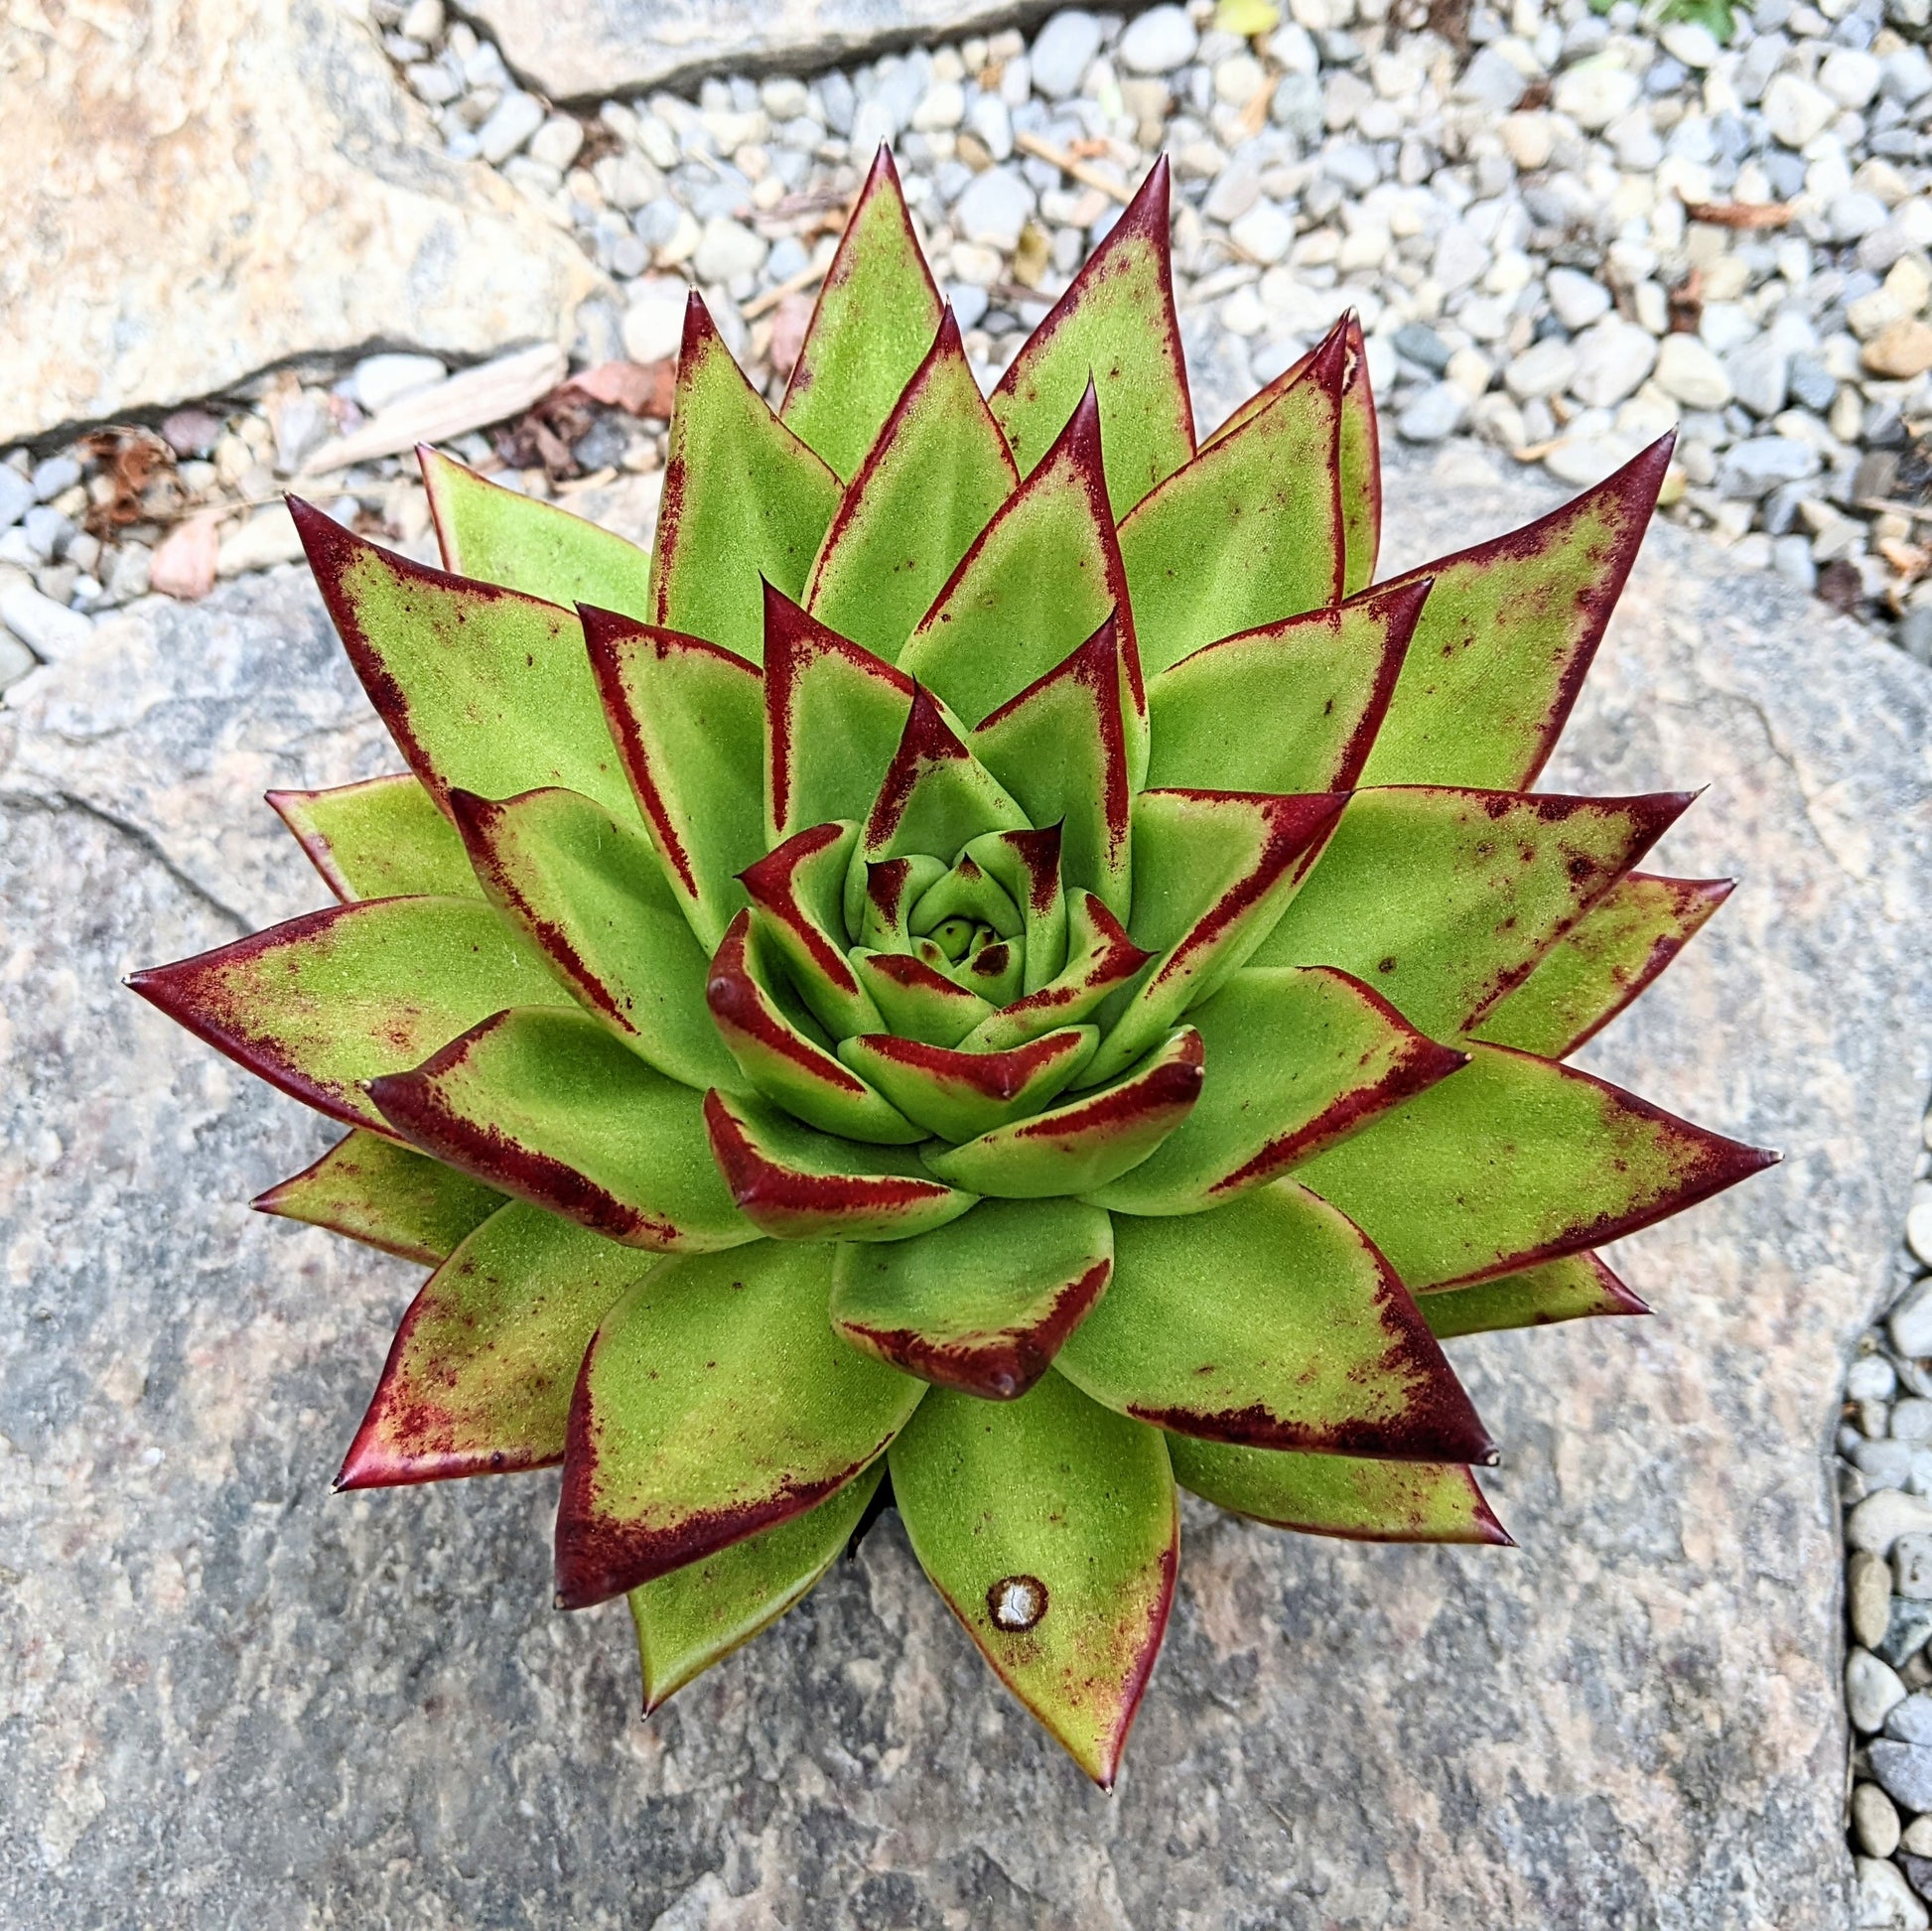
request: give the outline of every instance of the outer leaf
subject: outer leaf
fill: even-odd
[[[1205,448],[1121,522],[1119,537],[1143,662],[1159,672],[1214,640],[1340,601],[1344,558],[1336,464],[1344,351],[1333,339],[1301,380],[1240,428]]]
[[[423,1155],[365,1130],[354,1130],[309,1168],[263,1192],[251,1204],[256,1210],[326,1228],[391,1254],[428,1265],[440,1264],[472,1230],[503,1204],[505,1196]]]
[[[751,1083],[790,1113],[825,1132],[877,1144],[911,1145],[927,1136],[801,1029],[773,996],[773,978],[748,911],[735,920],[714,958],[707,994],[710,1011],[732,1054]]]
[[[1068,900],[1067,963],[1062,971],[1044,985],[980,1020],[960,1042],[967,1050],[999,1050],[1025,1043],[1058,1027],[1080,1023],[1135,977],[1154,955],[1135,944],[1121,924],[1092,894],[1076,891]]]
[[[833,1333],[827,1317],[833,1248],[827,1245],[765,1241],[728,1255],[677,1258],[656,1268],[607,1314],[585,1360],[571,1408],[556,1533],[557,1584],[563,1607],[581,1607],[639,1586],[805,1512],[853,1480],[876,1459],[916,1406],[926,1386],[853,1350]]]
[[[535,1208],[513,1201],[484,1221],[423,1287],[402,1320],[373,1398],[337,1480],[340,1489],[384,1486],[545,1466],[562,1458],[569,1402],[581,1361],[603,1314],[654,1262]]]
[[[1301,1178],[1360,1223],[1408,1284],[1420,1290],[1485,1280],[1606,1243],[1690,1206],[1775,1162],[1776,1156],[1710,1133],[1595,1078],[1511,1049],[1472,1043],[1470,1065],[1299,1171]]]
[[[767,585],[765,595],[764,679],[766,761],[764,788],[766,832],[771,844],[824,822],[863,819],[872,806],[898,746],[912,702],[911,678],[817,621]]]
[[[840,1058],[878,1088],[908,1117],[946,1140],[961,1142],[1036,1113],[1072,1082],[1093,1051],[1098,1035],[1092,1027],[1072,1027],[1050,1033],[1023,1046],[993,1053],[951,1050],[889,1034],[862,1035],[841,1041]]]
[[[1106,1288],[1112,1268],[1112,1228],[1104,1212],[1067,1199],[984,1202],[969,1215],[934,1233],[891,1245],[841,1246],[835,1261],[831,1310],[834,1326],[852,1344],[927,1381],[993,1400],[1013,1400],[1031,1389]]]
[[[1410,1027],[1388,1003],[1359,981],[1332,970],[1248,969],[1238,973],[1214,996],[1188,1015],[1203,1038],[1207,1070],[1200,1103],[1149,1159],[1095,1194],[1096,1203],[1118,1212],[1198,1213],[1276,1177],[1466,1063],[1466,1055],[1437,1044]]]
[[[1734,880],[1682,881],[1631,873],[1605,892],[1540,960],[1524,982],[1498,1002],[1476,1030],[1478,1037],[1556,1058],[1567,1057],[1640,996],[1729,896]]]
[[[1373,985],[1421,1029],[1442,1038],[1472,1026],[1531,971],[1539,956],[1647,850],[1691,802],[1692,793],[1601,799],[1403,787],[1356,792],[1308,883],[1255,956],[1260,964],[1330,964]]]
[[[926,1155],[927,1169],[940,1177],[983,1194],[1024,1199],[1092,1192],[1143,1161],[1183,1120],[1198,1098],[1202,1081],[1202,1047],[1199,1034],[1189,1029],[1177,1033],[1119,1080],[1017,1124],[997,1128],[963,1145]]]
[[[1469,1468],[1456,1463],[1403,1462],[1236,1447],[1173,1435],[1168,1439],[1175,1476],[1180,1485],[1217,1505],[1281,1528],[1363,1541],[1513,1545],[1483,1497]]]
[[[1492,1460],[1494,1448],[1399,1277],[1361,1230],[1309,1190],[1284,1179],[1198,1218],[1116,1218],[1115,1283],[1058,1357],[1062,1372],[1102,1404],[1178,1433],[1261,1448],[1303,1449],[1406,1460]]]
[[[1543,1264],[1527,1271],[1474,1286],[1425,1294],[1418,1303],[1434,1333],[1441,1338],[1605,1315],[1623,1316],[1647,1313],[1649,1310],[1594,1253],[1582,1253]]]
[[[981,532],[1019,483],[1018,471],[964,355],[956,323],[948,309],[929,352],[897,401],[843,498],[814,565],[806,602],[816,618],[891,662]]]
[[[942,317],[941,301],[920,248],[889,149],[881,146],[826,274],[780,409],[784,422],[842,478],[853,477],[900,393],[917,370]]]
[[[591,661],[612,728],[670,883],[699,940],[711,950],[746,897],[736,876],[764,851],[762,806],[764,735],[762,681],[754,665],[695,636],[640,625],[610,613],[587,608],[581,613]]]
[[[845,878],[858,841],[858,826],[848,823],[826,823],[799,833],[744,871],[740,878],[757,910],[754,917],[771,953],[784,962],[795,989],[834,1039],[880,1027],[880,1012],[846,960],[840,907]]]
[[[494,483],[425,444],[417,450],[445,568],[458,575],[498,585],[568,608],[583,602],[641,619],[648,617],[648,555],[629,540],[554,505]]]
[[[1353,597],[1372,583],[1379,546],[1382,500],[1379,434],[1359,317],[1351,310],[1337,325],[1348,359],[1342,392],[1339,444],[1340,502],[1345,543],[1344,594]],[[1208,440],[1212,442],[1230,433],[1268,405],[1305,374],[1324,346],[1319,345],[1238,408]]]
[[[368,1078],[409,1067],[483,1018],[511,1004],[567,1003],[543,959],[479,898],[423,897],[369,901],[313,912],[191,959],[133,974],[127,985],[193,1033],[268,1082],[332,1118],[392,1137],[393,1131],[360,1088]]]
[[[660,1707],[671,1695],[795,1606],[823,1577],[856,1530],[884,1474],[884,1463],[879,1461],[811,1510],[630,1590],[627,1598],[638,1642],[646,1716]]]
[[[400,772],[324,790],[270,790],[265,799],[288,827],[340,901],[407,896],[474,896],[479,892],[459,835],[420,781],[412,774]]]
[[[1130,724],[1136,779],[1145,768],[1145,696],[1124,570],[1103,474],[1099,411],[1091,386],[1044,459],[1003,507],[965,557],[900,653],[898,665],[936,693],[966,724],[975,726],[1058,664],[1116,611],[1122,620],[1122,653],[1129,666],[1134,716]]]
[[[1132,691],[1119,621],[1111,614],[1091,637],[1050,672],[995,711],[972,735],[973,751],[1037,825],[1059,825],[1061,884],[1090,890],[1119,916],[1126,917],[1132,905],[1131,822],[1133,791],[1129,768],[1127,717],[1132,713]]]
[[[1670,459],[1674,438],[1668,435],[1604,482],[1556,512],[1502,538],[1418,568],[1396,582],[1432,578],[1434,585],[1362,780],[1371,784],[1445,784],[1527,790],[1556,744],[1633,562]]]
[[[1090,377],[1096,389],[1105,430],[1108,486],[1116,521],[1194,454],[1194,429],[1172,282],[1169,240],[1170,172],[1165,156],[1157,161],[1137,195],[1005,373],[992,397],[992,408],[1024,472],[1035,466],[1068,419]]]
[[[734,1076],[735,1067],[705,1010],[708,963],[649,844],[635,827],[616,818],[595,801],[558,788],[495,803],[454,791],[452,801],[490,902],[548,958],[562,984],[659,1072],[688,1085],[703,1087]]]
[[[580,1012],[525,1008],[496,1014],[412,1070],[369,1081],[369,1096],[390,1124],[424,1149],[482,1180],[626,1245],[662,1252],[723,1249],[758,1238],[757,1229],[737,1211],[709,1154],[698,1093],[657,1073],[595,1021]]]
[[[1154,677],[1148,685],[1152,744],[1149,782],[1155,786],[1243,790],[1289,794],[1340,790],[1351,787],[1373,744],[1428,589],[1424,582],[1368,594],[1346,605],[1320,610],[1211,643]]]
[[[1346,801],[1342,796],[1280,797],[1257,794],[1152,790],[1135,800],[1136,886],[1132,929],[1137,943],[1161,955],[1154,968],[1129,999],[1088,1069],[1090,1080],[1108,1078],[1149,1048],[1190,1006],[1212,995],[1260,946],[1298,890],[1310,852],[1331,831]]]
[[[742,374],[695,292],[687,310],[668,444],[663,491],[650,567],[648,617],[655,625],[703,638],[755,663],[759,661],[763,621],[760,578],[797,599],[840,498],[839,479],[773,413]]]
[[[792,1240],[898,1241],[944,1226],[970,1210],[977,1197],[933,1180],[912,1151],[853,1143],[802,1125],[781,1110],[712,1091],[705,1101],[705,1119],[715,1157],[741,1210],[764,1233]]]
[[[919,1563],[1001,1678],[1097,1783],[1109,1789],[1166,1630],[1178,1555],[1178,1513],[1163,1438],[1096,1407],[1056,1375],[1048,1374],[1029,1394],[1012,1403],[992,1404],[943,1389],[931,1395],[890,1452],[895,1496]]]
[[[581,625],[573,613],[505,589],[475,583],[409,561],[359,538],[312,506],[291,497],[289,504],[318,584],[356,674],[412,770],[445,810],[452,785],[496,798],[544,785],[561,785],[596,798],[621,818],[634,809],[584,652]]]

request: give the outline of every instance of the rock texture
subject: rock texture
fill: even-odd
[[[571,337],[575,309],[597,280],[574,246],[489,169],[445,160],[365,23],[330,0],[187,0],[159,9],[130,0],[14,8],[0,22],[0,72],[4,77],[10,191],[0,199],[0,443],[219,391],[283,358],[381,345],[417,347],[462,360],[512,343]]]
[[[491,34],[511,69],[557,100],[601,97],[687,80],[705,71],[816,69],[890,49],[1039,19],[1052,10],[1052,0],[590,0],[561,9],[542,0],[476,0],[465,10]]]
[[[535,1923],[692,1931],[760,1926],[1601,1928],[1821,1931],[1849,1922],[1836,1529],[1823,1467],[1844,1345],[1871,1314],[1903,1215],[1932,1024],[1932,680],[1900,654],[1671,530],[1658,530],[1639,567],[1553,783],[1711,785],[1664,855],[1674,866],[1747,881],[1721,918],[1588,1062],[1716,1126],[1784,1146],[1784,1168],[1626,1248],[1621,1261],[1657,1318],[1459,1342],[1456,1355],[1506,1455],[1491,1492],[1520,1549],[1452,1553],[1291,1540],[1190,1506],[1175,1620],[1116,1796],[1097,1795],[992,1684],[888,1521],[801,1610],[642,1724],[622,1607],[564,1617],[549,1607],[549,1475],[337,1498],[327,1487],[418,1272],[245,1211],[244,1198],[316,1153],[330,1134],[117,990],[117,976],[321,899],[255,794],[375,770],[383,754],[310,592],[294,571],[224,587],[197,610],[147,604],[9,693],[0,735],[0,1920],[18,1927]],[[1404,564],[1545,507],[1543,492],[1465,453],[1392,481]]]

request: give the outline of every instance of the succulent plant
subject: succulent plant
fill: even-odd
[[[1473,1331],[1643,1310],[1594,1250],[1749,1174],[1768,1160],[1561,1062],[1649,983],[1729,890],[1634,869],[1689,799],[1533,793],[1634,557],[1669,457],[1664,443],[1541,522],[1374,586],[1381,486],[1364,342],[1353,318],[1197,444],[1170,281],[1166,167],[1161,166],[985,398],[882,152],[833,259],[780,409],[766,406],[692,297],[652,552],[423,452],[444,571],[412,564],[296,505],[322,596],[408,771],[270,799],[342,902],[131,982],[204,1039],[351,1131],[255,1204],[436,1268],[405,1315],[339,1481],[350,1488],[563,1464],[555,1565],[564,1607],[629,1595],[649,1709],[802,1597],[890,1493],[924,1570],[1000,1676],[1096,1780],[1110,1783],[1167,1622],[1177,1562],[1177,1486],[1259,1521],[1327,1536],[1504,1543],[1470,1471],[1495,1452],[1441,1344]]]

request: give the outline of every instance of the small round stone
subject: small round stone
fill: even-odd
[[[1897,1810],[1885,1793],[1875,1784],[1862,1783],[1855,1786],[1851,1803],[1853,1832],[1861,1850],[1871,1858],[1889,1858],[1899,1846],[1901,1831]]]

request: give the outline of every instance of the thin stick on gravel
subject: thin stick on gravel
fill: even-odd
[[[813,286],[823,278],[825,267],[821,265],[809,265],[743,305],[741,313],[747,322],[755,321],[778,305],[786,296],[803,291]]]
[[[1064,150],[1030,132],[1015,133],[1014,143],[1017,148],[1047,163],[1073,179],[1108,196],[1124,206],[1132,200],[1131,191],[1103,172]]]

